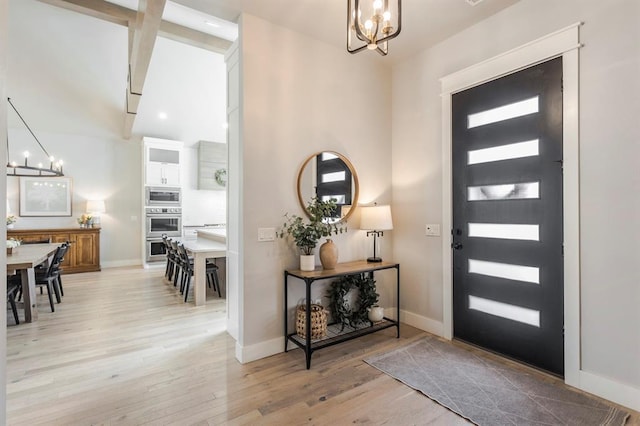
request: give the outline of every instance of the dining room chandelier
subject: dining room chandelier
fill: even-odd
[[[63,160],[55,160],[43,146],[11,101],[11,98],[6,98],[9,104],[26,127],[37,143],[45,155],[50,167],[45,167],[42,161],[35,166],[29,165],[28,161],[31,154],[29,151],[23,151],[24,160],[24,164],[9,160],[7,164],[7,176],[44,177],[57,177],[64,176],[63,171]],[[6,145],[7,143],[7,157],[9,157],[9,138],[7,133]]]
[[[347,48],[348,52],[354,54],[365,49],[370,50],[374,50],[384,56],[388,54],[388,40],[395,38],[401,33],[401,0],[348,0],[348,9]]]

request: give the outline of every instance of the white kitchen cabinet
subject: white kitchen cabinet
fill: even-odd
[[[155,186],[173,186],[178,187],[182,184],[180,178],[181,172],[182,146],[182,142],[169,141],[147,138],[145,138],[145,184]]]
[[[180,187],[180,166],[178,165],[149,162],[147,164],[146,185],[161,186],[173,186]]]

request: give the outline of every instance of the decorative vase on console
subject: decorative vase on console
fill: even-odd
[[[338,250],[337,246],[331,239],[327,239],[325,243],[320,246],[320,259],[323,269],[335,269],[338,261]]]

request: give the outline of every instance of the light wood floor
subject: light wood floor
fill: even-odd
[[[403,325],[401,339],[396,339],[392,329],[316,352],[313,357],[311,370],[306,371],[302,351],[295,350],[243,365],[234,359],[235,343],[225,332],[225,302],[210,294],[206,307],[183,303],[174,288],[162,281],[163,270],[122,269],[64,276],[64,301],[50,314],[45,296],[39,296],[39,319],[38,323],[13,325],[13,318],[8,315],[7,344],[7,416],[9,425],[122,425],[311,424],[465,425],[466,421],[420,394],[364,363],[364,358],[420,338],[425,333]],[[640,424],[637,412],[629,424]]]

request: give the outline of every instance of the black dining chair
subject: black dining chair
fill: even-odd
[[[184,301],[187,302],[191,279],[194,274],[194,268],[193,259],[190,259],[184,245],[180,244],[178,247],[178,251],[182,266],[183,271],[182,276],[180,290],[183,295],[184,293]],[[221,296],[217,271],[218,271],[218,266],[213,263],[207,262],[205,271],[206,275],[207,285]]]
[[[56,249],[47,268],[43,270],[36,270],[35,279],[36,286],[41,288],[46,287],[47,289],[50,306],[52,312],[55,312],[53,297],[55,293],[57,303],[61,303],[60,278],[60,264],[68,246],[65,242]],[[21,277],[19,276],[8,278],[8,285],[10,280],[15,283],[20,283]],[[22,293],[21,284],[18,290],[18,298],[20,298]]]
[[[211,273],[207,273],[206,277],[207,279],[207,283],[208,287],[213,289],[218,295],[218,297],[222,297],[220,288],[218,272],[219,268],[216,264],[211,262],[207,259],[207,268],[214,266]]]
[[[168,236],[164,235],[162,237],[165,248],[166,256],[166,261],[165,276],[168,281],[173,281],[174,273],[177,267],[178,262],[176,258],[177,254],[172,245],[172,239],[167,237]]]
[[[10,304],[15,321],[16,325],[20,323],[17,309],[16,300],[16,296],[18,292],[21,288],[21,283],[22,282],[10,279],[14,276],[7,276],[7,302]]]
[[[172,255],[172,259],[174,264],[172,274],[169,278],[173,283],[176,288],[179,278],[182,283],[181,277],[184,273],[184,267],[182,259],[180,255],[177,242],[173,240],[169,240],[169,244],[171,249]]]
[[[69,249],[71,243],[68,241],[61,245],[61,253],[60,253],[57,265],[55,266],[57,275],[57,281],[61,296],[64,296],[64,292],[62,282],[62,275],[63,269],[61,266],[62,262],[64,262],[64,257],[67,253]]]

